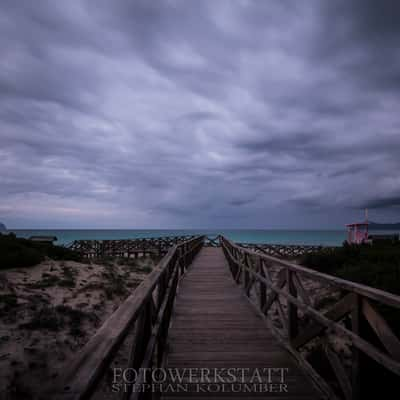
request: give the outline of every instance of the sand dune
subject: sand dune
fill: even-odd
[[[39,392],[41,384],[55,378],[58,370],[66,363],[76,351],[84,345],[102,323],[134,289],[152,269],[154,261],[148,258],[131,261],[126,265],[113,262],[102,264],[86,264],[69,261],[56,261],[48,260],[34,267],[4,270],[0,275],[0,386],[3,398],[9,393],[7,398],[30,398],[32,393]]]

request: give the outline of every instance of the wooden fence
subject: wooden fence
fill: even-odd
[[[130,258],[131,257],[150,256],[152,255],[161,256],[167,253],[170,248],[174,245],[191,239],[197,236],[170,236],[166,237],[133,239],[109,240],[77,240],[71,243],[68,247],[73,250],[79,253],[86,258],[122,257]]]
[[[79,353],[66,370],[61,371],[61,378],[46,393],[47,398],[57,400],[69,400],[88,399],[95,390],[101,378],[129,332],[134,332],[129,352],[129,359],[125,369],[139,370],[143,371],[147,368],[160,367],[163,358],[170,319],[179,279],[191,262],[204,243],[204,237],[200,236],[173,245],[158,265],[133,293],[102,326]],[[133,393],[125,392],[123,399],[136,399],[145,398],[149,394],[138,392]],[[141,372],[134,383],[140,385],[145,378]]]
[[[243,286],[245,293],[253,304],[266,318],[271,329],[286,347],[314,379],[328,398],[352,400],[360,400],[364,384],[369,384],[368,379],[361,380],[362,363],[361,358],[367,356],[399,382],[400,370],[400,341],[382,315],[381,308],[386,308],[400,317],[400,296],[317,272],[283,260],[242,247],[221,236],[220,241],[227,258],[235,281]],[[321,375],[309,361],[313,359],[312,354],[317,351],[323,355],[324,360],[330,367],[333,377],[322,379]],[[340,341],[349,347],[350,353],[342,354],[337,345]],[[364,332],[365,325],[374,335],[374,340]]]
[[[260,244],[252,243],[237,243],[239,246],[264,254],[281,258],[295,258],[324,249],[333,248],[332,246],[312,245],[300,245],[278,244],[268,244],[264,243]]]

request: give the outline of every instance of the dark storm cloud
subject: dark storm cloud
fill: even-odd
[[[400,207],[400,196],[396,196],[398,197],[380,198],[375,199],[368,201],[365,205],[366,207],[374,209],[384,208],[393,207]]]
[[[2,50],[0,65],[0,218],[9,226],[27,226],[180,227],[235,226],[278,227],[307,225],[314,226],[340,226],[366,205],[374,210],[376,219],[391,219],[398,203],[400,131],[399,101],[400,85],[400,6],[397,1],[344,0],[303,2],[291,1],[267,2],[246,0],[224,1],[83,1],[63,2],[2,1],[0,17],[0,46]]]
[[[345,77],[351,79],[366,90],[376,90],[380,92],[384,90],[396,92],[400,87],[400,55],[398,49],[400,33],[400,26],[398,22],[400,17],[400,2],[393,0],[387,0],[380,2],[372,0],[357,0],[353,1],[338,0],[329,3],[322,11],[322,15],[325,22],[324,27],[324,40],[316,44],[320,55],[342,67]]]

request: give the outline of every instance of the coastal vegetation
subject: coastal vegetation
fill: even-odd
[[[41,382],[55,379],[58,372],[94,334],[99,327],[135,289],[146,277],[157,262],[158,258],[144,257],[133,259],[112,258],[104,259],[74,261],[75,254],[53,245],[42,245],[4,234],[1,238],[2,246],[0,250],[2,254],[0,277],[0,387],[15,395],[12,399],[16,398],[33,399],[33,393],[40,392]],[[34,261],[23,266],[20,259],[13,258],[9,255],[21,250],[27,258],[32,250],[39,255]],[[63,256],[71,260],[57,259]],[[24,387],[23,393],[18,392]]]
[[[46,257],[55,260],[65,260],[80,261],[81,259],[79,254],[71,250],[61,246],[57,246],[50,243],[41,243],[22,238],[18,238],[12,233],[7,234],[0,234],[0,269],[19,267],[26,267],[33,266],[45,260]]]
[[[352,245],[344,243],[342,247],[332,248],[326,248],[319,251],[304,255],[301,261],[301,264],[316,270],[370,286],[391,292],[395,294],[400,294],[400,242],[383,241],[372,244]]]
[[[0,386],[19,398],[32,398],[32,393],[40,392],[40,382],[54,379],[58,370],[85,344],[98,328],[135,289],[159,261],[159,257],[122,258],[124,257],[83,258],[78,252],[61,246],[16,237],[14,233],[0,234]]]

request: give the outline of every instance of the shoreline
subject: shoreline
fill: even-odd
[[[58,238],[57,245],[65,245],[69,244],[75,240],[112,240],[135,239],[142,239],[152,237],[179,236],[183,236],[196,234],[214,237],[220,234],[236,242],[247,243],[263,243],[289,245],[319,245],[330,246],[341,245],[346,238],[346,234],[345,230],[301,230],[276,229],[191,229],[155,230],[147,229],[143,230],[133,229],[28,229],[9,229],[8,232],[13,232],[19,237],[29,238],[31,236],[51,235]]]

